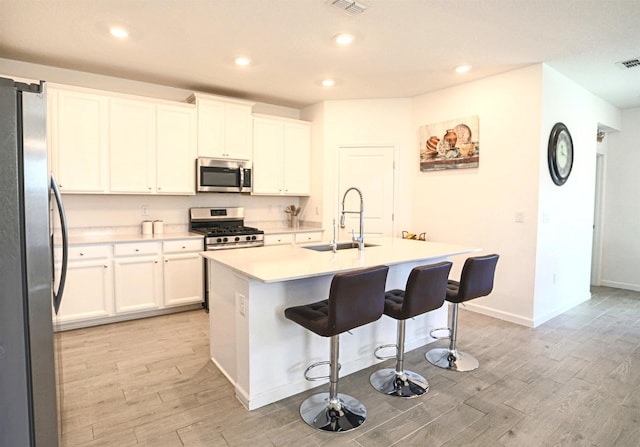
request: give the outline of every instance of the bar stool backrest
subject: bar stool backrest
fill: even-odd
[[[471,257],[466,260],[462,270],[457,298],[447,297],[448,301],[459,303],[465,301],[484,296],[489,295],[493,289],[495,272],[499,255],[494,254],[483,256]]]
[[[402,314],[401,319],[406,319],[435,310],[441,307],[445,302],[448,278],[452,266],[452,262],[439,262],[441,263],[416,267],[411,271],[407,281],[403,303]]]
[[[382,316],[384,308],[385,287],[388,270],[388,266],[377,266],[352,272],[337,273],[332,280],[328,301],[328,329],[332,336],[377,320]]]

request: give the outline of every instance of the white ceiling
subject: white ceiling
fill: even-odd
[[[328,0],[0,0],[0,57],[266,102],[296,108],[326,100],[373,98],[410,97],[529,65],[544,62],[618,108],[640,107],[640,67],[622,70],[614,63],[640,57],[640,40],[636,31],[640,22],[640,0],[358,0],[368,7],[364,13],[352,17],[330,5]],[[126,25],[132,36],[126,41],[117,41],[107,33],[111,24]],[[349,48],[338,48],[331,38],[340,31],[354,33],[356,40]],[[251,57],[253,64],[244,68],[233,65],[233,58],[241,54]],[[472,64],[472,72],[462,75],[453,72],[455,65]],[[337,80],[333,88],[322,87],[320,83],[327,76]]]

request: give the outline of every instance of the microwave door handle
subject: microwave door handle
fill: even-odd
[[[244,168],[240,168],[240,183],[239,181],[240,192],[243,192],[245,177],[245,170]]]

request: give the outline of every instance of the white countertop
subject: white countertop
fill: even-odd
[[[249,277],[266,283],[299,279],[330,274],[378,265],[390,265],[445,257],[478,251],[480,248],[425,241],[419,241],[396,238],[373,238],[365,242],[369,244],[380,244],[374,247],[367,247],[362,251],[356,249],[339,250],[335,255],[332,251],[320,252],[293,245],[269,246],[235,250],[206,251],[201,253],[204,258],[223,264],[240,273]],[[321,244],[307,244],[312,246]]]

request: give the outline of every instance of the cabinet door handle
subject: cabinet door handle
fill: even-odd
[[[134,250],[137,252],[139,252],[139,249],[137,248]]]
[[[165,263],[168,263],[170,261],[167,259],[165,259]]]
[[[158,262],[158,260],[156,260],[153,262],[157,264]]]
[[[79,254],[80,256],[84,256],[84,253],[80,252]]]
[[[105,269],[108,268],[108,265],[105,264],[104,267]]]

